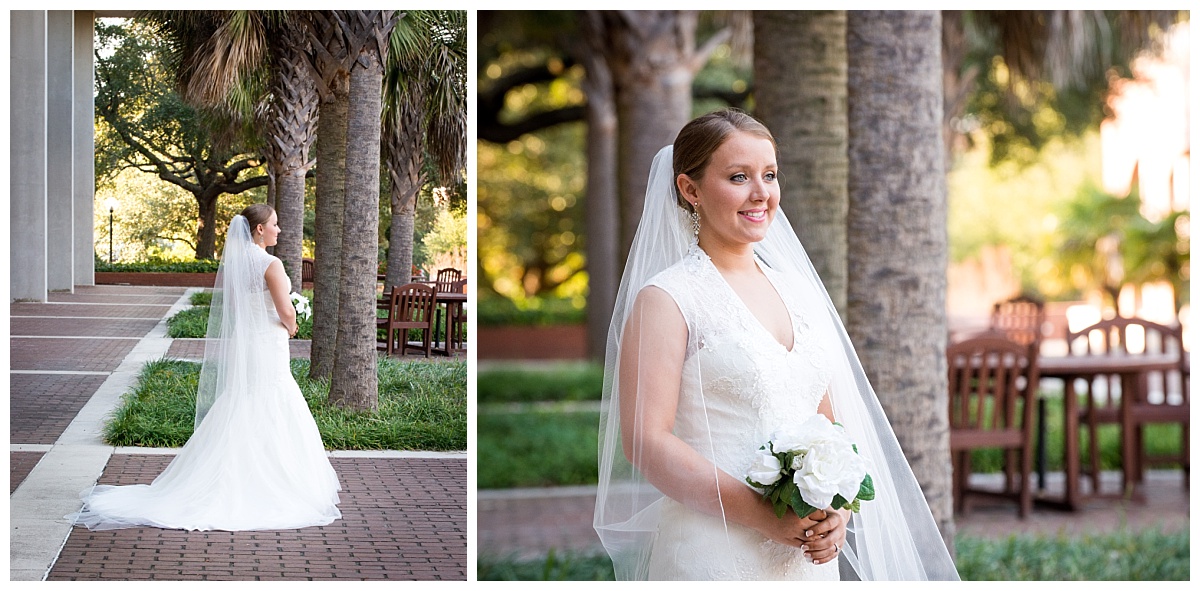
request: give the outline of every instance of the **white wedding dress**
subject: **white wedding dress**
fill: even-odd
[[[253,358],[249,366],[257,373],[254,386],[231,386],[219,395],[189,440],[165,470],[149,485],[113,486],[99,485],[83,493],[84,509],[66,517],[93,530],[148,526],[174,529],[235,531],[289,529],[328,524],[342,516],[337,506],[340,483],[328,459],[318,429],[299,388],[290,371],[289,336],[263,283],[261,295],[265,299],[269,329],[251,336],[245,349]],[[254,246],[252,260],[262,274],[274,257]]]
[[[674,433],[720,469],[742,481],[758,450],[780,426],[798,423],[815,414],[831,379],[827,359],[836,336],[824,310],[801,310],[808,288],[758,262],[787,307],[792,321],[794,341],[790,351],[777,341],[752,314],[701,248],[693,244],[684,259],[652,278],[647,285],[660,288],[673,298],[685,319],[689,332]],[[650,557],[649,578],[657,580],[839,580],[839,568],[836,560],[818,566],[809,562],[798,549],[769,540],[755,530],[696,511],[670,498],[664,498]]]

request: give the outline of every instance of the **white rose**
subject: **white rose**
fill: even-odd
[[[833,437],[824,438],[814,443],[797,468],[793,478],[805,502],[817,508],[828,507],[832,502],[834,495],[840,495],[847,500],[852,500],[856,497],[862,481],[866,473],[866,463],[853,449],[850,442],[840,431],[826,421],[832,429]]]
[[[775,483],[781,478],[781,466],[779,460],[767,450],[759,450],[754,463],[747,472],[747,478],[756,485],[765,487]]]

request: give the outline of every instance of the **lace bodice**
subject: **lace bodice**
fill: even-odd
[[[679,306],[688,328],[688,340],[674,433],[739,481],[751,464],[756,450],[782,425],[801,421],[814,414],[829,384],[828,349],[834,337],[817,320],[819,311],[801,309],[797,295],[800,287],[762,263],[758,264],[784,302],[791,318],[794,340],[790,351],[778,342],[756,318],[700,248],[694,245],[683,260],[655,276],[647,283],[667,292]]]
[[[256,271],[262,279],[261,283],[253,285],[256,291],[261,289],[265,303],[266,312],[268,317],[274,321],[280,321],[280,317],[274,303],[272,294],[267,286],[265,275],[267,269],[273,261],[278,260],[276,257],[259,248],[252,250],[255,254]],[[288,292],[291,292],[290,276],[284,275],[288,283]]]

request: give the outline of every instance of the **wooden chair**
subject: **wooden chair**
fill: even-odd
[[[1127,482],[1122,478],[1122,494],[1131,491],[1131,487],[1141,482],[1146,465],[1169,462],[1179,464],[1183,470],[1185,488],[1190,474],[1189,440],[1190,420],[1190,364],[1182,343],[1182,329],[1178,326],[1167,326],[1142,319],[1115,317],[1069,333],[1067,342],[1069,355],[1132,356],[1166,356],[1177,360],[1175,368],[1169,371],[1145,371],[1136,376],[1102,375],[1088,382],[1084,390],[1086,401],[1080,411],[1081,424],[1087,426],[1088,445],[1084,448],[1085,460],[1081,469],[1090,476],[1093,494],[1099,492],[1101,466],[1098,431],[1103,424],[1120,425],[1122,462],[1131,467],[1133,482]],[[1179,455],[1149,456],[1143,444],[1144,426],[1150,424],[1180,424],[1182,433]],[[1130,396],[1127,413],[1123,415],[1121,405],[1123,396]]]
[[[444,268],[438,270],[434,283],[435,290],[440,293],[461,293],[461,288],[458,286],[459,282],[466,283],[462,279],[462,271],[454,268]],[[441,311],[440,306],[436,311],[436,326],[443,326],[441,318]],[[449,344],[451,335],[445,333],[447,352],[449,349]]]
[[[1045,320],[1044,303],[1039,299],[1025,294],[1021,294],[1003,302],[998,302],[994,304],[990,322],[990,330],[1003,333],[1011,340],[1029,346],[1035,346],[1039,348],[1043,338],[1042,330]]]
[[[454,283],[462,280],[462,271],[451,268],[443,268],[438,271],[436,276],[435,287],[438,292],[454,292]]]
[[[392,288],[385,296],[387,303],[387,318],[377,319],[377,328],[385,331],[385,342],[379,348],[391,356],[398,349],[401,355],[406,355],[409,349],[423,350],[426,357],[431,357],[434,328],[435,291],[432,287],[421,284],[410,283]],[[408,329],[416,329],[421,331],[422,339],[419,344],[409,343],[408,336]],[[397,342],[396,331],[399,331],[400,342]]]
[[[302,258],[302,283],[307,284],[311,284],[314,282],[315,272],[315,260],[310,258]]]
[[[953,492],[956,512],[964,512],[966,495],[973,494],[1014,498],[1018,501],[1020,518],[1026,517],[1032,506],[1032,492],[1029,479],[1032,470],[1034,433],[1034,409],[1038,379],[1037,358],[1030,346],[1005,338],[1001,333],[988,333],[948,345],[950,442],[954,473]],[[1001,490],[973,488],[970,483],[972,449],[999,448],[1005,451],[1006,461],[1005,483]]]

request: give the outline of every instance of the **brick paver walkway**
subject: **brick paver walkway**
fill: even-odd
[[[10,381],[10,442],[24,444],[53,444],[69,425],[79,411],[106,379],[106,375],[12,374]]]
[[[465,580],[467,576],[467,465],[465,453],[333,452],[331,461],[343,485],[339,507],[344,517],[328,526],[282,531],[254,532],[190,532],[144,528],[91,532],[81,527],[67,529],[64,505],[79,507],[74,496],[88,484],[74,485],[89,469],[72,463],[92,459],[101,484],[150,483],[174,456],[121,449],[110,455],[99,438],[100,419],[94,408],[103,391],[105,404],[115,404],[114,384],[131,380],[131,358],[141,360],[139,350],[196,359],[203,350],[200,340],[182,341],[171,347],[160,321],[174,306],[184,305],[185,288],[95,286],[50,295],[51,303],[10,303],[10,482],[11,579],[187,580],[192,579],[261,580]],[[292,341],[293,356],[308,356],[308,342]],[[67,484],[55,484],[61,471]]]
[[[327,526],[264,532],[190,532],[145,528],[90,532],[79,527],[73,532],[47,580],[125,579],[180,580],[417,580],[466,579],[466,463],[458,460],[335,458],[331,461],[341,480],[342,518]],[[114,455],[99,483],[104,484],[149,483],[170,462],[170,456]]]

